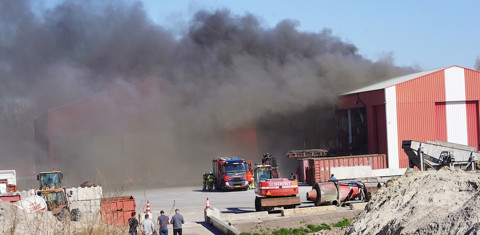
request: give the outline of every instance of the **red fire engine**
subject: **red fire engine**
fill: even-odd
[[[247,162],[243,159],[239,158],[228,158],[222,157],[220,158],[214,158],[212,162],[213,172],[215,179],[215,189],[224,191],[229,190],[237,189],[248,190],[249,186],[248,173],[248,166]]]

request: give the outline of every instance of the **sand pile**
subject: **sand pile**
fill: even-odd
[[[89,214],[81,215],[81,218],[79,222],[73,221],[59,221],[50,211],[35,213],[28,213],[8,202],[0,200],[0,234],[36,234],[40,235],[45,234],[123,234],[127,233],[126,228],[120,228],[100,223],[100,220]]]
[[[0,200],[0,232],[3,234],[9,234],[13,232],[16,234],[62,234],[69,231],[68,227],[69,223],[63,223],[59,221],[55,218],[51,212],[42,212],[33,214],[27,213],[23,210],[20,209],[9,202],[4,201]]]
[[[386,187],[379,190],[368,204],[365,209],[355,220],[345,234],[446,234],[458,234],[471,233],[475,234],[480,232],[480,194],[478,190],[480,183],[480,174],[461,171],[452,171],[446,170],[410,173],[388,183]]]

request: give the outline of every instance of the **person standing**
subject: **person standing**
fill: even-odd
[[[160,235],[168,235],[168,229],[167,225],[169,224],[169,217],[165,215],[163,210],[160,211],[160,216],[158,218],[157,223],[160,227]]]
[[[174,235],[182,235],[182,224],[184,224],[184,220],[182,215],[179,213],[179,209],[175,209],[175,214],[172,218],[170,222],[172,225],[173,223],[173,231]]]
[[[129,235],[137,235],[138,221],[135,217],[136,213],[134,212],[131,213],[131,218],[128,219],[129,227]]]
[[[154,222],[150,219],[148,214],[145,214],[145,221],[144,219],[141,223],[140,229],[143,235],[153,235],[154,231],[155,231],[154,226]]]

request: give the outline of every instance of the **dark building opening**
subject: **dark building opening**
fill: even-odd
[[[351,108],[353,109],[338,110],[336,113],[337,139],[337,151],[341,154],[367,154],[368,152],[367,120],[366,117],[366,108]]]

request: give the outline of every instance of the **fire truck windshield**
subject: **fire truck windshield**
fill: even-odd
[[[227,162],[225,165],[225,174],[228,176],[242,175],[246,175],[247,173],[247,169],[244,163],[234,162]]]

